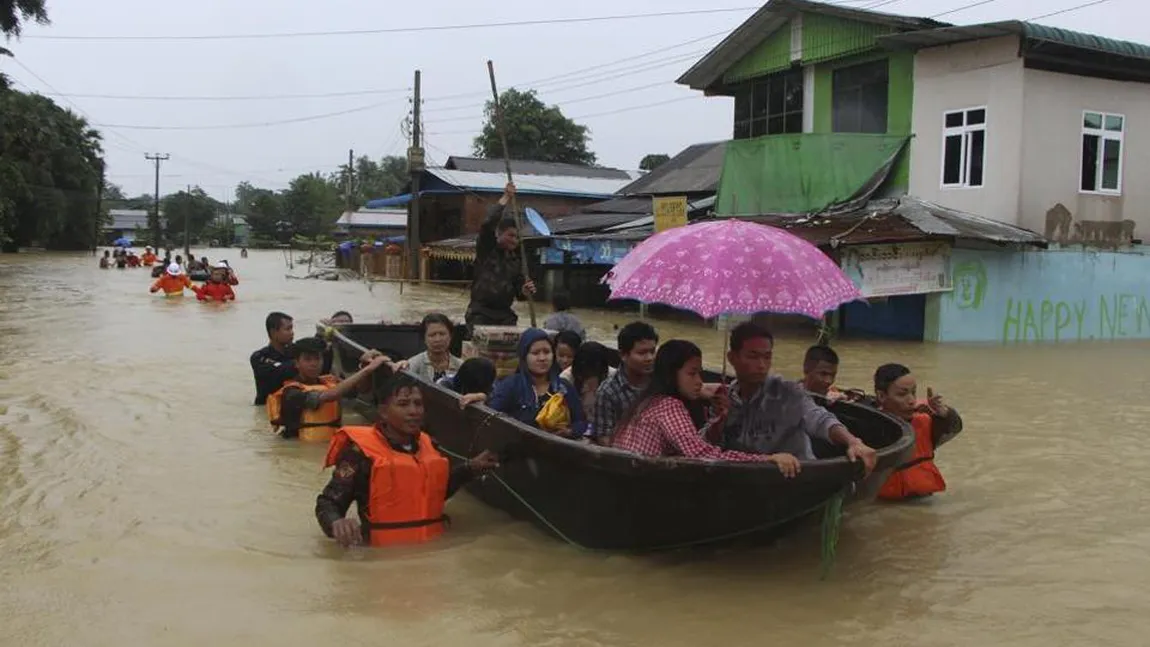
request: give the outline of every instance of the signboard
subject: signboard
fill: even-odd
[[[673,228],[687,225],[687,196],[678,197],[659,197],[653,198],[654,229],[656,233]]]
[[[917,242],[915,243],[854,246],[843,248],[841,265],[843,270],[859,288],[863,297],[880,297],[952,291],[950,244],[940,242]]]

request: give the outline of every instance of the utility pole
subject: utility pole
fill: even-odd
[[[145,158],[154,162],[155,170],[154,207],[153,219],[151,223],[152,234],[153,238],[152,243],[158,249],[162,243],[161,234],[159,179],[161,162],[168,160],[171,156],[168,154],[145,154]]]
[[[190,247],[189,214],[192,199],[191,186],[190,183],[187,187],[187,193],[188,197],[184,206],[184,250],[186,262],[190,264],[191,260]]]
[[[353,198],[353,178],[354,150],[349,148],[347,169],[346,188],[346,209],[349,213],[354,211]]]
[[[421,261],[420,252],[421,248],[420,233],[420,178],[425,166],[424,150],[422,146],[421,117],[421,72],[417,69],[414,74],[414,88],[412,135],[412,141],[408,153],[408,169],[411,176],[411,191],[412,199],[409,204],[407,235],[409,266],[409,277],[421,279]]]
[[[102,201],[106,188],[106,167],[102,160],[98,162],[100,174],[96,199],[95,229],[92,249],[93,255],[97,254],[102,227],[104,223],[104,216],[102,211],[103,205]]]

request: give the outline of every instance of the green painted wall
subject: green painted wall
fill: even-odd
[[[891,33],[891,28],[875,24],[855,21],[814,13],[804,13],[802,19],[803,63],[816,63],[871,50],[876,46],[876,37]]]
[[[787,23],[761,43],[753,50],[728,69],[724,74],[723,80],[725,84],[731,84],[751,78],[768,74],[790,67],[791,63],[791,24]]]
[[[835,70],[841,68],[882,59],[889,57],[888,135],[908,135],[912,134],[913,79],[914,54],[910,52],[887,53],[883,52],[858,55],[822,63],[814,66],[813,133],[832,133],[832,77]],[[910,156],[905,154],[894,169],[891,186],[904,191],[909,187]]]

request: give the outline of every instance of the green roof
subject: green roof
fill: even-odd
[[[1022,22],[1022,35],[1029,39],[1047,41],[1077,48],[1126,57],[1150,60],[1150,46],[1134,42],[1117,40],[1086,33],[1032,23]]]

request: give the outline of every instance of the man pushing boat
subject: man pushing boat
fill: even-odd
[[[481,227],[476,244],[475,268],[465,320],[469,326],[482,325],[515,326],[518,318],[512,307],[518,294],[530,298],[535,292],[535,285],[523,272],[518,254],[519,234],[515,219],[506,214],[506,208],[516,191],[514,183],[508,183],[503,194],[497,204],[491,206]]]

